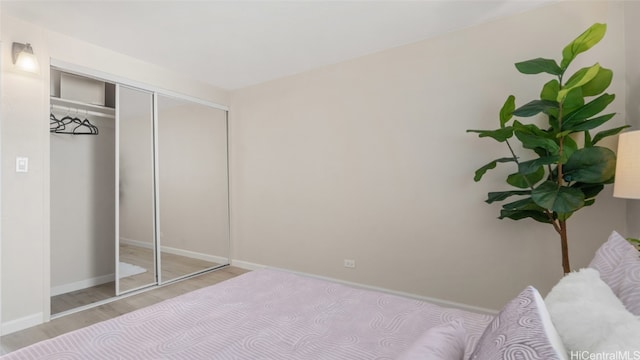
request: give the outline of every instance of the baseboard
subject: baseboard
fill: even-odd
[[[119,240],[121,244],[130,245],[144,248],[151,249],[153,248],[153,244],[149,242],[147,242],[121,237],[120,238]]]
[[[55,296],[95,286],[114,281],[115,279],[115,274],[111,273],[113,274],[109,274],[87,279],[71,283],[55,286],[51,288],[51,296]]]
[[[268,268],[294,273],[300,275],[338,283],[346,285],[380,292],[418,300],[428,302],[439,306],[459,309],[476,313],[480,313],[492,315],[496,315],[499,311],[495,310],[446,300],[393,290],[354,282],[297,271],[258,264],[234,259],[230,265],[249,270],[256,270]]]
[[[263,269],[268,267],[266,266],[254,263],[238,260],[232,259],[231,262],[231,266],[233,266],[248,270],[258,270]]]
[[[2,323],[0,330],[0,332],[3,336],[8,334],[26,329],[43,323],[44,321],[43,317],[43,313],[37,313],[32,315],[31,315],[14,320]]]
[[[165,246],[161,246],[161,252],[165,252],[171,254],[187,257],[220,264],[229,264],[229,259],[225,257],[215,256],[181,249]],[[124,244],[146,248],[153,249],[153,244],[146,242],[130,239],[120,237],[120,242]]]
[[[206,254],[175,248],[165,246],[161,246],[161,251],[167,253],[206,261],[224,265],[229,264],[229,258],[212,255]]]

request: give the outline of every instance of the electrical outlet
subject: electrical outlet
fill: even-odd
[[[356,264],[355,260],[351,259],[344,259],[344,267],[349,268],[356,268]]]

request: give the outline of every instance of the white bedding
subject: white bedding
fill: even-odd
[[[260,270],[247,273],[227,281],[205,288],[36,344],[1,357],[2,360],[31,359],[275,359],[337,359],[394,359],[407,348],[427,329],[459,318],[463,319],[467,330],[466,355],[470,353],[492,316],[441,307],[428,303],[373,291],[364,290],[277,270]]]

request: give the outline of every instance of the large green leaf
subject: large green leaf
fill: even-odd
[[[530,218],[536,221],[543,223],[551,223],[551,221],[547,215],[543,211],[529,210],[519,210],[503,209],[500,213],[499,219],[508,218],[514,220],[520,220],[526,218]]]
[[[515,97],[512,95],[510,95],[505,102],[499,113],[500,119],[500,124],[501,128],[504,128],[506,123],[511,119],[513,115],[512,114],[515,109]]]
[[[557,101],[559,102],[563,102],[569,92],[576,88],[580,87],[586,84],[594,79],[600,70],[600,65],[596,63],[596,64],[589,68],[583,72],[578,72],[573,76],[570,79],[558,92]]]
[[[571,124],[574,124],[579,121],[587,119],[599,113],[607,107],[610,103],[614,101],[616,95],[610,94],[602,94],[602,95],[593,100],[581,107],[565,116],[563,122],[563,130],[564,128],[564,124],[570,124],[567,126],[572,126]]]
[[[466,130],[469,132],[478,133],[480,138],[486,137],[490,137],[499,142],[503,142],[507,140],[513,136],[513,128],[509,126],[510,127],[506,127],[494,130]]]
[[[583,96],[595,96],[600,94],[606,90],[610,84],[613,77],[613,73],[611,69],[600,68],[598,74],[590,81],[582,86]]]
[[[581,87],[577,87],[570,91],[567,95],[564,101],[563,106],[563,113],[568,114],[578,109],[584,105],[584,98],[583,93]]]
[[[574,152],[578,150],[578,146],[576,142],[570,137],[567,136],[563,138],[563,150],[560,161],[564,165],[572,155]]]
[[[547,223],[551,221],[543,208],[542,208],[536,204],[530,196],[507,204],[503,204],[499,219],[508,218],[515,220],[518,220],[524,218],[532,218],[537,221]]]
[[[601,24],[597,23],[593,25],[570,43],[563,49],[563,58],[560,65],[562,69],[566,69],[578,54],[588,50],[600,41],[604,37],[606,30],[606,24]]]
[[[593,146],[593,144],[591,136],[589,131],[584,131],[584,148]]]
[[[546,210],[536,204],[530,196],[526,198],[521,199],[502,205],[502,209],[513,210],[538,210],[542,211]]]
[[[496,201],[501,201],[506,199],[512,196],[523,195],[527,195],[531,194],[531,190],[512,190],[512,191],[490,192],[488,194],[488,198],[484,201],[490,204]]]
[[[514,133],[517,138],[521,141],[524,148],[530,149],[541,148],[546,150],[552,154],[557,154],[559,150],[558,144],[553,140],[546,137],[525,132],[516,130]]]
[[[610,113],[596,118],[590,119],[580,122],[576,124],[571,123],[567,123],[563,124],[563,128],[571,133],[579,132],[593,129],[600,126],[608,121],[615,116],[615,113]]]
[[[619,127],[602,131],[598,133],[593,137],[592,144],[594,145],[603,139],[607,137],[615,135],[627,128],[631,126],[629,125]]]
[[[497,163],[513,162],[516,160],[513,158],[500,158],[490,162],[475,171],[474,181],[479,182],[481,179],[488,170],[493,169],[497,166]]]
[[[576,150],[563,167],[563,176],[565,181],[572,182],[579,182],[591,184],[603,183],[613,178],[615,174],[616,157],[614,152],[607,148],[596,146]]]
[[[604,185],[602,184],[590,184],[578,182],[574,184],[570,187],[578,189],[582,191],[585,197],[585,199],[591,199],[595,197],[604,189]]]
[[[556,102],[558,92],[560,87],[558,80],[554,79],[548,82],[544,85],[540,95],[540,99],[550,101]]]
[[[553,164],[557,162],[559,158],[556,154],[552,156],[547,156],[519,163],[518,168],[519,173],[526,174],[530,174],[536,172],[540,166],[548,165]]]
[[[513,115],[518,116],[526,117],[530,117],[538,114],[541,112],[548,114],[552,110],[558,110],[559,106],[558,102],[554,101],[544,100],[534,100],[530,102],[513,111]]]
[[[555,60],[551,59],[538,58],[534,59],[516,63],[515,65],[519,72],[526,74],[533,74],[546,73],[554,75],[558,75],[562,74],[562,69],[558,65]]]
[[[518,172],[511,174],[507,177],[507,183],[515,187],[524,189],[529,188],[533,186],[539,182],[543,178],[545,173],[544,169],[541,165],[535,172],[528,174],[523,174]]]
[[[535,203],[543,208],[559,213],[570,213],[576,211],[584,205],[584,194],[580,190],[564,186],[560,186],[556,183],[552,181],[546,181],[532,191],[531,196]]]

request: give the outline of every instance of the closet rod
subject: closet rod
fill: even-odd
[[[50,108],[55,109],[62,110],[67,112],[71,115],[87,115],[103,117],[114,119],[116,117],[112,114],[105,113],[89,110],[80,109],[67,106],[58,105],[56,104],[52,104]]]

